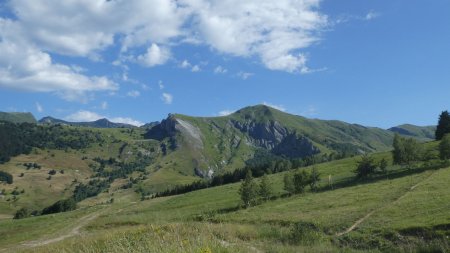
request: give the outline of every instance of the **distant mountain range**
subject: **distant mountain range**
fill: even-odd
[[[292,121],[287,115],[295,118],[298,123],[297,127],[302,128],[300,125],[304,128],[309,125],[319,124],[323,127],[325,126],[319,122],[325,123],[329,126],[335,126],[336,128],[349,127],[351,126],[356,129],[371,129],[374,131],[368,131],[371,133],[382,130],[378,128],[371,128],[365,127],[355,124],[349,124],[339,121],[332,121],[309,119],[294,115],[290,115],[269,107],[261,105],[244,108],[229,116],[223,117],[217,117],[222,119],[227,117],[231,119],[238,115],[247,112],[247,119],[251,118],[256,121],[262,121],[266,120],[281,123],[282,126],[285,120]],[[32,113],[27,112],[23,113],[19,112],[0,112],[0,121],[7,121],[15,123],[25,123],[58,124],[99,128],[133,128],[134,126],[129,124],[112,122],[105,118],[90,122],[72,122],[59,119],[49,116],[43,118],[38,121],[35,118]],[[400,134],[405,136],[414,137],[423,140],[430,140],[434,138],[436,126],[419,126],[408,124],[404,124],[387,129],[387,131]],[[156,127],[149,135],[153,134],[161,128],[161,122],[156,121],[145,124],[140,128],[149,129]],[[272,120],[267,114],[271,114],[272,112],[276,112],[275,114],[285,115],[285,119],[278,120],[274,118]],[[176,117],[193,119],[196,118],[177,114],[171,114],[164,122],[170,121],[170,118],[178,118]],[[199,117],[199,119],[214,121],[215,118]]]
[[[434,139],[435,137],[436,126],[422,126],[424,127],[408,124],[404,124],[402,125],[390,128],[388,130],[402,135],[419,138],[424,139]]]
[[[39,123],[44,124],[59,124],[75,126],[80,126],[98,128],[134,128],[135,126],[128,124],[120,123],[116,123],[112,122],[105,118],[90,122],[71,122],[58,119],[48,116],[39,120]]]

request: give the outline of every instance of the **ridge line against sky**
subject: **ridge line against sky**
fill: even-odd
[[[436,0],[429,4],[416,0],[409,1],[407,5],[401,0],[385,1],[353,0],[338,1],[324,0],[251,0],[245,1],[219,0],[110,0],[46,1],[6,0],[0,4],[0,111],[31,111],[39,117],[50,115],[67,120],[82,121],[103,118],[136,125],[163,119],[170,111],[192,115],[215,116],[228,114],[234,110],[253,104],[263,103],[290,113],[310,117],[339,120],[384,128],[405,123],[424,125],[435,124],[438,113],[448,108],[447,96],[450,92],[450,76],[448,60],[450,55],[450,17],[444,11],[450,9],[450,2],[443,0]]]

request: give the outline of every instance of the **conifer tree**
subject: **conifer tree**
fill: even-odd
[[[268,179],[267,175],[264,175],[261,179],[260,188],[259,190],[259,194],[262,200],[266,201],[266,200],[270,199],[270,198],[272,194],[272,187]]]
[[[441,140],[444,136],[445,134],[450,133],[450,115],[448,111],[443,111],[440,115],[438,123],[436,130],[435,135],[436,140]]]
[[[240,187],[239,192],[243,203],[246,208],[256,204],[258,196],[258,186],[254,181],[250,169],[247,173],[245,178]]]

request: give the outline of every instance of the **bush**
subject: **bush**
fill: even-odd
[[[9,173],[2,171],[0,171],[0,181],[4,181],[8,183],[8,184],[12,184],[13,182],[13,176]]]
[[[76,203],[74,199],[72,198],[68,198],[70,199],[62,200],[58,201],[52,205],[43,209],[42,213],[43,215],[48,214],[64,212],[74,210],[76,209]]]
[[[315,224],[303,222],[296,222],[291,228],[289,238],[291,244],[303,245],[307,245],[308,246],[316,244],[324,240],[325,238],[324,234]]]
[[[30,216],[30,213],[27,208],[23,208],[19,209],[16,213],[15,212],[14,219],[21,219],[26,218]]]
[[[450,159],[450,134],[446,134],[442,139],[439,145],[439,152],[441,160],[446,160]]]
[[[366,155],[363,155],[361,161],[360,160],[357,164],[357,167],[355,173],[357,174],[356,177],[359,178],[364,178],[369,176],[374,173],[377,166],[372,158]]]

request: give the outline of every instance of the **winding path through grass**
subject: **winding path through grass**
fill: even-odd
[[[351,232],[356,229],[359,225],[373,215],[374,213],[382,210],[397,203],[398,202],[406,196],[421,184],[428,180],[435,172],[436,171],[432,171],[428,176],[419,182],[412,186],[403,194],[397,198],[392,202],[385,205],[377,209],[375,209],[366,214],[365,216],[360,219],[359,219],[348,228],[344,231],[338,233],[335,235],[339,237]]]

